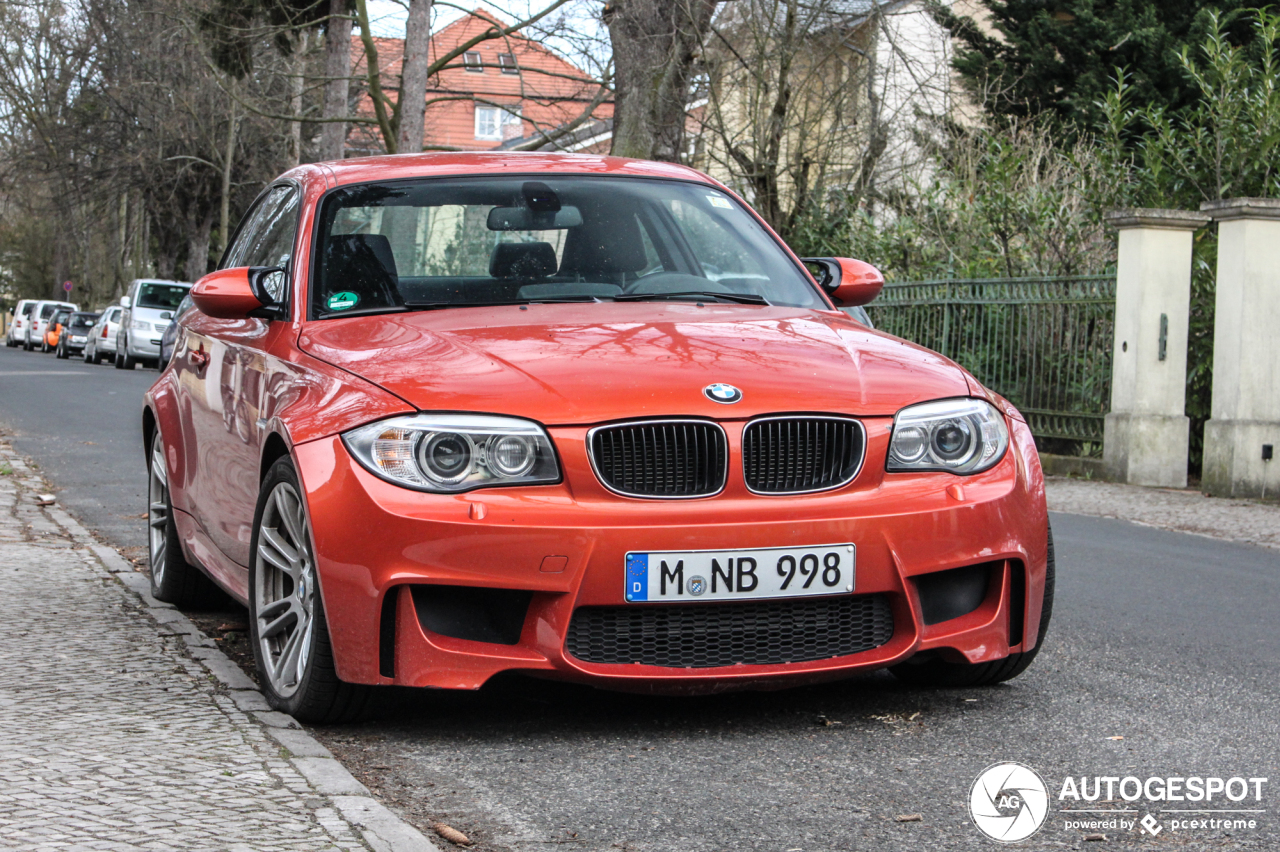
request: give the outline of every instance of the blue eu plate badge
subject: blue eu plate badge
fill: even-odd
[[[626,557],[626,600],[631,602],[648,600],[648,553],[628,553]]]

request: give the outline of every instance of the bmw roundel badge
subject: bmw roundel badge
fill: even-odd
[[[709,399],[715,402],[723,404],[732,404],[741,400],[743,395],[741,390],[731,385],[722,383],[717,383],[706,386],[703,390],[704,395]]]

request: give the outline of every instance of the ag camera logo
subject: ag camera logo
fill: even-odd
[[[1006,762],[991,765],[977,777],[970,791],[969,804],[970,815],[977,828],[988,837],[1001,843],[1014,843],[1032,836],[1042,827],[1048,815],[1049,795],[1044,781],[1035,771],[1019,763]]]

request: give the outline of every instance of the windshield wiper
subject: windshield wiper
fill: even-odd
[[[536,304],[576,303],[586,303],[599,302],[600,298],[593,296],[581,297],[556,297],[521,299],[517,300],[480,302],[472,301],[464,302],[452,301],[416,302],[406,303],[405,308],[411,310],[433,310],[451,308],[490,307]]]
[[[319,318],[338,318],[356,316],[365,316],[386,313],[394,313],[405,312],[406,308],[402,306],[390,305],[385,305],[381,306],[369,307],[363,309],[335,310],[326,311],[318,315]]]
[[[728,292],[700,291],[683,291],[679,292],[622,294],[614,297],[614,301],[644,301],[670,299],[701,299],[725,301],[742,304],[761,305],[767,306],[771,304],[762,296],[755,294],[743,294]]]

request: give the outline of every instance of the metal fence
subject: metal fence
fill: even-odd
[[[971,371],[979,381],[1009,399],[1024,413],[1035,437],[1102,442],[1104,418],[1110,403],[1115,301],[1115,276],[1106,275],[1047,278],[961,279],[895,283],[887,285],[868,311],[876,327],[944,354]]]

